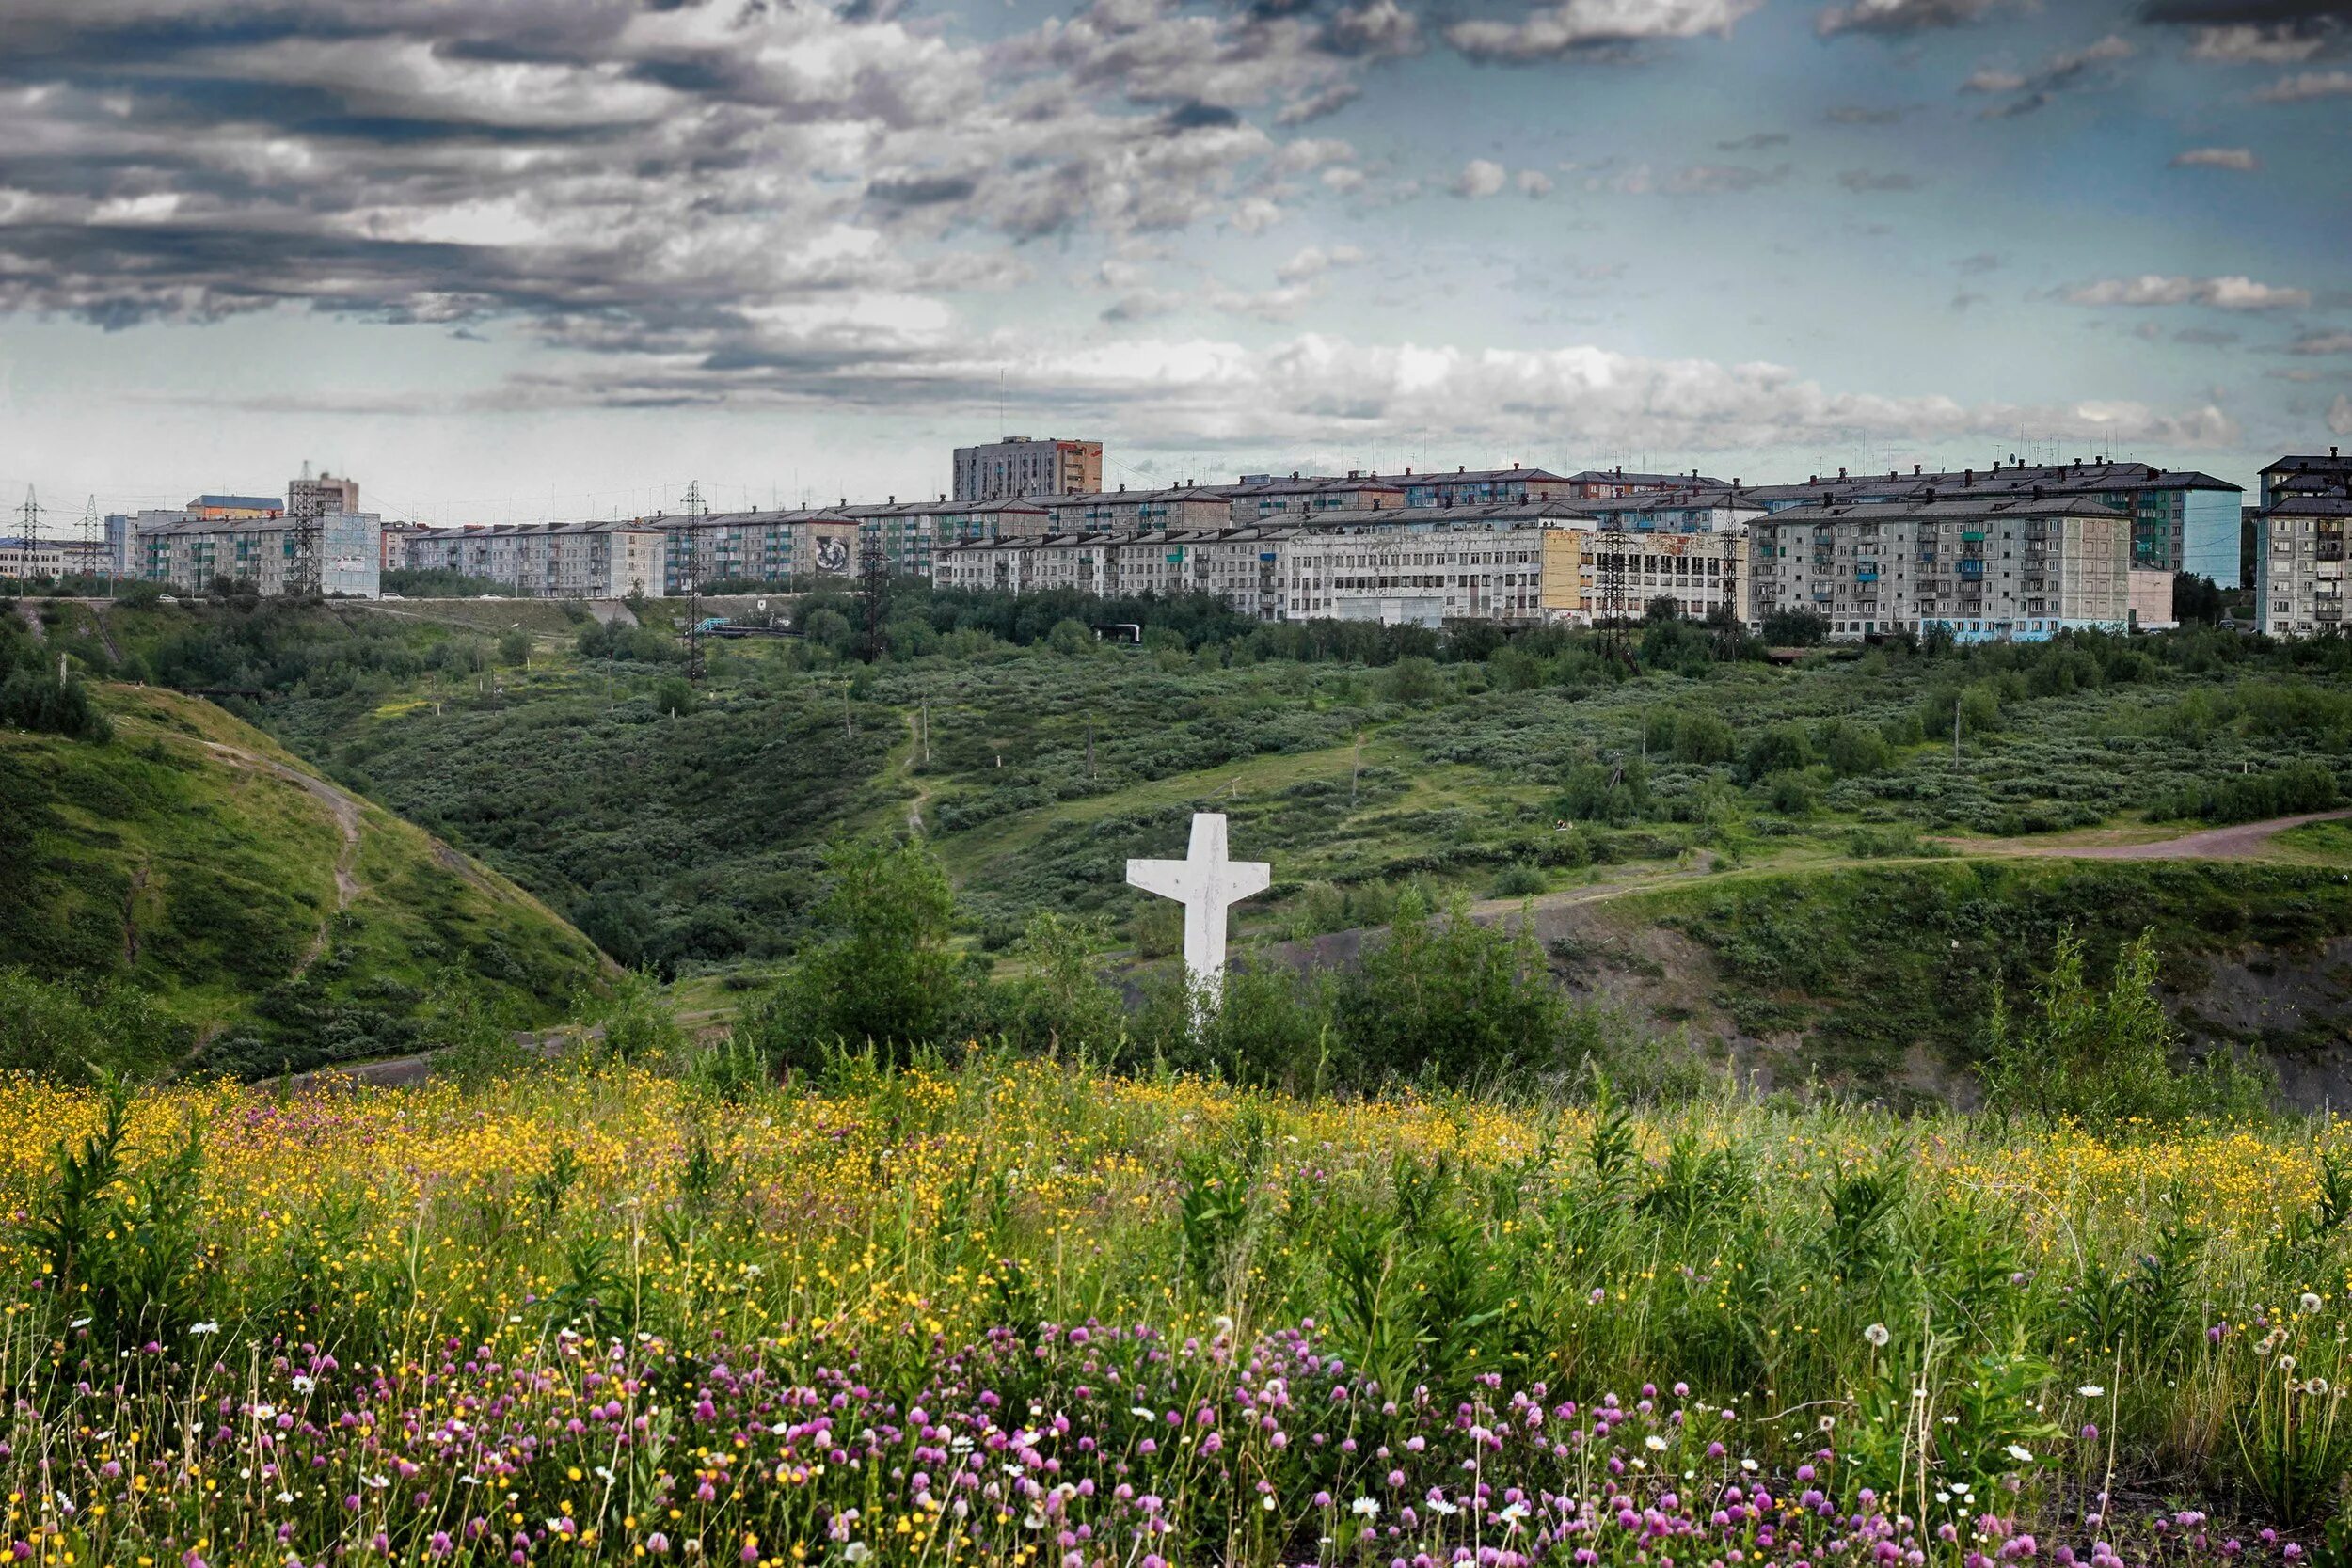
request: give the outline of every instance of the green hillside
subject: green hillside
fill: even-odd
[[[403,1052],[431,1042],[450,1016],[486,1016],[517,1027],[555,1022],[602,974],[596,949],[534,897],[386,811],[326,782],[269,737],[206,702],[151,688],[108,685],[96,693],[114,728],[111,743],[0,730],[0,951],[8,967],[82,995],[146,997],[165,1025],[115,1043],[135,1065],[251,1075]]]
[[[208,690],[336,780],[420,823],[529,888],[618,958],[683,978],[764,975],[803,947],[826,884],[819,850],[839,836],[919,831],[955,881],[963,946],[1002,955],[1039,912],[1088,919],[1105,959],[1163,959],[1174,943],[1173,909],[1123,886],[1124,859],[1181,848],[1190,811],[1228,812],[1237,852],[1274,861],[1275,886],[1237,911],[1240,939],[1348,962],[1350,930],[1385,925],[1406,893],[1508,910],[1535,899],[1562,975],[1663,1035],[1689,1022],[1783,1078],[1933,1090],[1965,1058],[1995,984],[2018,994],[2067,924],[2092,936],[2095,965],[2143,924],[2156,927],[2180,997],[2212,1023],[2204,1037],[2307,1051],[2341,1037],[2352,1001],[2266,972],[2333,974],[2352,925],[2352,832],[2331,826],[2234,845],[2220,861],[2108,866],[2062,859],[2352,800],[2352,643],[2279,645],[2212,630],[1974,649],[1899,644],[1769,661],[1756,641],[1668,619],[1635,629],[1623,652],[1584,632],[1470,633],[1445,641],[1419,628],[1260,626],[1199,603],[941,594],[902,583],[881,612],[882,657],[862,659],[866,607],[842,596],[800,605],[801,641],[709,644],[706,680],[687,682],[675,603],[638,606],[644,625],[594,625],[580,606],[48,606],[50,643],[92,667]],[[1096,641],[1087,622],[1141,621],[1142,646]]]

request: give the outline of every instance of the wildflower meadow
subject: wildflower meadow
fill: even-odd
[[[1320,1101],[974,1052],[894,1071],[849,1063],[818,1081],[717,1095],[630,1068],[548,1067],[474,1086],[287,1095],[265,1088],[85,1089],[0,1082],[5,1232],[0,1549],[41,1565],[920,1561],[1151,1568],[1194,1563],[1895,1565],[2339,1560],[2330,1517],[2352,1449],[2342,1413],[2352,1148],[2326,1124],[2196,1124],[2113,1135],[1724,1098],[1660,1111],[1406,1096]]]

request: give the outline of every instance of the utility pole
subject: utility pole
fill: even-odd
[[[1089,716],[1087,728],[1087,760],[1090,784],[1097,782],[1095,760],[1094,733],[1094,720]]]
[[[1955,711],[1953,724],[1953,765],[1957,770],[1961,764],[1962,694],[1955,692]]]
[[[690,603],[689,650],[687,677],[691,683],[699,683],[704,679],[705,666],[701,644],[701,623],[698,581],[690,581],[687,585]]]
[[[920,730],[919,736],[924,765],[928,766],[930,761],[930,751],[929,743],[928,699],[927,695],[921,699],[920,711]]]
[[[1355,734],[1352,764],[1351,768],[1350,800],[1351,812],[1358,805],[1361,753],[1361,730]]]
[[[845,725],[845,736],[850,738],[854,738],[854,721],[851,705],[851,689],[853,682],[846,679],[843,687]]]

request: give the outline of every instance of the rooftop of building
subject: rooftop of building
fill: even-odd
[[[285,500],[274,496],[246,496],[205,494],[198,497],[189,504],[191,508],[207,508],[228,510],[285,510]]]
[[[2327,488],[2304,491],[2280,498],[2267,510],[2267,515],[2274,517],[2331,516],[2352,515],[2352,475]]]
[[[1983,495],[1883,501],[1841,501],[1783,510],[1763,520],[1758,526],[1780,527],[1836,522],[1962,521],[1979,518],[1990,519],[2064,516],[2122,518],[2127,515],[2119,510],[2077,496],[2023,494],[2011,495]]]
[[[2318,472],[2352,476],[2352,459],[2343,455],[2340,448],[2331,446],[2326,455],[2312,454],[2286,454],[2263,469],[2265,475]]]
[[[1253,480],[1246,476],[1234,487],[1217,487],[1232,499],[1277,498],[1294,495],[1342,494],[1378,491],[1403,495],[1401,480],[1354,471],[1344,476],[1304,475],[1295,472],[1287,478]]]
[[[474,524],[451,526],[387,525],[422,535],[427,542],[455,539],[510,538],[603,532],[651,532],[658,531],[643,519],[610,519],[529,524]]]
[[[1957,489],[2001,492],[2041,487],[2045,493],[2089,494],[2148,489],[2197,489],[2242,493],[2244,487],[2199,471],[2160,469],[2147,464],[2110,462],[2103,458],[2054,465],[2009,465],[1982,470],[1928,472],[1915,464],[1910,473],[1814,475],[1803,483],[1747,487],[1741,494],[1757,501],[1827,498],[1841,499],[1915,495],[1931,487],[1940,492]]]
[[[1632,472],[1618,467],[1611,469],[1588,469],[1568,477],[1570,483],[1590,484],[1608,483],[1632,483],[1654,487],[1691,485],[1716,488],[1727,488],[1724,480],[1700,475],[1697,470],[1675,474]]]
[[[1266,526],[1245,525],[1220,529],[1187,529],[1110,531],[1067,531],[988,540],[952,542],[942,546],[943,553],[957,554],[1060,547],[1120,547],[1265,543],[1308,536],[1322,530],[1299,526]]]

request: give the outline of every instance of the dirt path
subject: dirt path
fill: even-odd
[[[121,653],[112,635],[105,605],[91,600],[92,622],[98,634],[111,659],[119,666],[121,661]]]
[[[34,602],[28,598],[19,598],[16,602],[16,609],[19,615],[28,627],[33,641],[38,643],[46,641],[46,627]]]
[[[914,793],[909,803],[906,821],[910,832],[919,836],[927,832],[923,810],[931,799],[931,791],[928,784],[914,777],[914,768],[922,752],[921,734],[916,716],[913,712],[902,716],[908,727],[910,741],[902,770],[914,785]]]
[[[2272,838],[2281,832],[2313,822],[2352,818],[2352,809],[2339,809],[2204,830],[2173,838],[2132,843],[2057,843],[2028,839],[1937,839],[1965,856],[1988,856],[2126,861],[2182,859],[2238,860],[2258,856]]]
[[[208,749],[252,769],[266,771],[301,787],[329,808],[344,840],[332,871],[337,894],[336,913],[350,908],[360,888],[355,870],[360,847],[361,804],[355,797],[327,782],[240,747],[210,739],[202,742]],[[310,944],[292,974],[299,978],[324,952],[329,939],[332,916],[323,918]]]

